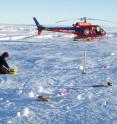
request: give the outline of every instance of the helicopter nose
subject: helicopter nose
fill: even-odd
[[[103,36],[106,35],[106,31],[102,30],[101,33]]]

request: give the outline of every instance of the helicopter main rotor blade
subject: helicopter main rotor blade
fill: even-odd
[[[117,22],[110,21],[108,20],[96,19],[91,18],[87,18],[87,20],[100,21],[112,23],[117,23]]]
[[[72,18],[70,19],[66,19],[55,22],[58,23],[70,21],[77,20],[82,20],[82,18]]]
[[[65,22],[69,21],[78,20],[86,22],[87,20],[100,21],[112,23],[117,23],[117,22],[109,21],[110,20],[97,19],[90,18],[84,17],[80,18],[74,18],[62,20],[55,22],[58,23]]]

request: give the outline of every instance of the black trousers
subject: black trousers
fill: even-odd
[[[0,74],[8,74],[8,70],[3,66],[1,66],[0,69]]]

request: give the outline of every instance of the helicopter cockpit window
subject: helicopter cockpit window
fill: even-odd
[[[95,27],[92,27],[92,30],[95,31]]]
[[[100,27],[96,27],[97,32],[100,32],[101,31]]]
[[[99,34],[100,36],[101,32],[101,28],[97,26],[96,29],[96,34]]]

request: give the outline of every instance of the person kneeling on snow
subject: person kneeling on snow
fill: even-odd
[[[8,52],[4,52],[0,57],[0,74],[8,74],[10,69],[9,66],[6,61],[6,58],[10,57],[9,56]]]

